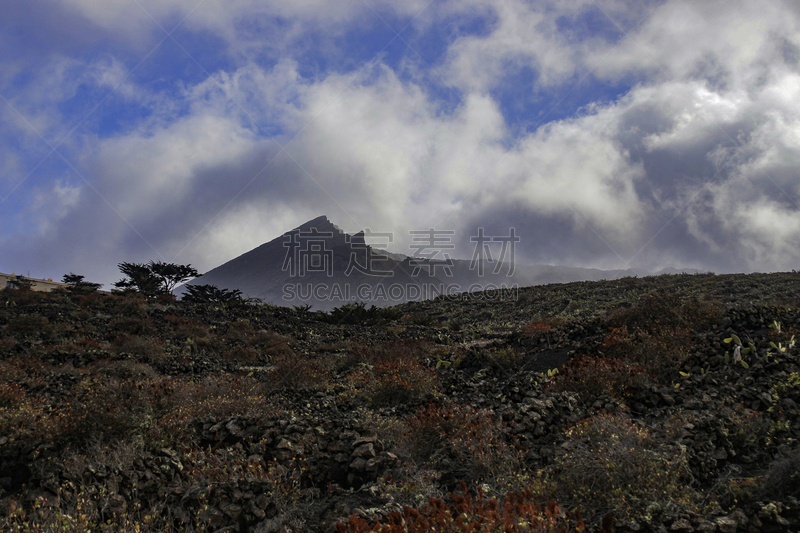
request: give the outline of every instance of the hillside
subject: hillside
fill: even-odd
[[[535,286],[514,292],[456,295],[380,309],[352,305],[325,313],[268,305],[206,305],[128,295],[0,290],[0,531],[469,531],[480,522],[484,531],[621,531],[796,531],[800,526],[800,350],[793,341],[800,332],[800,273],[739,275],[673,275]]]

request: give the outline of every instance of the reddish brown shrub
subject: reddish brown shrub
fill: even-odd
[[[155,370],[151,366],[130,359],[122,360],[108,358],[98,361],[82,370],[90,376],[103,376],[121,379],[131,379],[149,382],[155,380],[158,376]]]
[[[633,306],[612,309],[608,312],[607,321],[610,331],[603,345],[603,353],[608,356],[626,359],[640,364],[650,371],[662,382],[670,382],[676,377],[679,369],[685,361],[693,345],[692,333],[713,326],[722,317],[723,309],[720,305],[710,301],[668,293],[663,290],[658,290],[644,297]]]
[[[109,296],[101,295],[100,297],[103,304],[109,306],[109,312],[116,315],[135,316],[146,317],[148,314],[147,308],[148,302],[147,297],[137,292],[126,292],[122,294]]]
[[[421,339],[403,339],[384,342],[379,344],[359,345],[354,345],[351,350],[363,356],[367,362],[406,360],[421,361],[430,356],[436,347],[429,342]]]
[[[92,309],[100,309],[107,301],[106,296],[95,292],[96,293],[82,294],[72,296],[73,301],[79,306],[85,310]]]
[[[223,337],[224,340],[228,342],[241,343],[249,344],[255,336],[256,332],[250,321],[251,320],[239,318],[229,323]]]
[[[42,336],[50,332],[51,328],[49,320],[45,317],[35,314],[22,314],[10,319],[6,327],[6,331],[11,334],[15,334],[25,336]]]
[[[289,344],[290,339],[286,337],[271,331],[259,330],[249,340],[250,345],[257,348],[260,353],[267,357],[282,356],[288,356],[294,353]]]
[[[485,499],[480,488],[476,497],[466,493],[466,485],[462,486],[463,494],[453,493],[451,504],[437,498],[429,499],[428,504],[420,509],[404,507],[402,511],[389,513],[388,524],[383,525],[378,522],[371,524],[353,514],[346,524],[338,523],[336,527],[338,533],[435,533],[445,532],[464,533],[483,531],[501,531],[509,533],[523,532],[556,533],[580,532],[586,529],[579,513],[573,514],[560,508],[555,502],[549,501],[543,506],[534,500],[530,492],[511,493],[501,502],[494,499]]]
[[[532,320],[531,323],[524,327],[522,331],[525,337],[530,341],[535,343],[540,341],[542,338],[549,340],[553,333],[563,327],[567,323],[562,317],[537,317]]]
[[[622,359],[640,365],[663,383],[668,383],[675,379],[682,365],[686,360],[694,344],[691,336],[686,329],[672,329],[664,327],[652,332],[639,329],[629,330],[627,326],[612,327],[601,347],[602,354],[607,357]]]
[[[141,336],[135,336],[127,334],[123,334],[114,339],[113,343],[113,348],[116,353],[128,353],[137,356],[151,359],[152,360],[158,360],[163,358],[165,353],[164,342],[160,338]]]
[[[346,355],[338,361],[337,368],[341,372],[363,364],[372,365],[380,361],[386,361],[407,360],[417,362],[421,362],[433,357],[438,348],[430,342],[419,339],[403,339],[374,344],[352,342],[348,345]]]
[[[607,349],[623,343],[630,342],[630,337],[626,326],[622,326],[620,327],[611,327],[602,344],[602,348]]]
[[[642,516],[653,503],[666,511],[680,509],[688,512],[696,501],[689,487],[691,476],[684,453],[680,448],[653,437],[650,432],[625,416],[601,415],[581,422],[565,431],[566,442],[562,445],[563,455],[556,458],[555,466],[550,473],[552,494],[557,499],[570,505],[578,505],[594,518],[613,511],[615,517],[629,519]]]
[[[226,345],[222,340],[214,336],[210,335],[208,336],[192,337],[183,341],[187,343],[191,350],[201,353],[211,354],[212,355],[219,354],[225,351]]]
[[[555,391],[572,391],[577,393],[585,400],[591,397],[605,395],[623,399],[635,391],[652,386],[652,381],[648,373],[639,365],[625,362],[619,359],[596,357],[589,355],[578,355],[563,365],[560,369],[549,389]]]
[[[20,385],[24,387],[40,387],[44,381],[48,378],[47,374],[51,370],[50,366],[45,364],[39,357],[26,354],[14,356],[0,362],[0,381]]]
[[[163,445],[182,447],[187,446],[191,441],[192,433],[190,425],[191,420],[203,416],[222,418],[234,416],[263,415],[267,409],[264,387],[255,378],[226,374],[210,376],[200,381],[169,379],[163,378],[150,385],[149,392],[154,409],[158,416],[146,434],[148,441]],[[269,406],[273,412],[277,409],[273,406]]]
[[[14,338],[8,337],[0,338],[0,356],[9,355],[19,343]]]
[[[46,347],[46,352],[69,355],[73,355],[85,352],[96,351],[100,352],[108,350],[110,346],[109,343],[101,342],[91,339],[77,339],[72,342],[67,342],[60,344],[51,345]]]
[[[504,492],[518,490],[525,486],[527,473],[521,451],[508,435],[505,424],[488,409],[477,410],[467,406],[431,404],[407,419],[408,429],[401,438],[401,445],[414,462],[427,465],[461,479],[465,479],[471,482],[485,482]]]
[[[371,407],[384,407],[407,404],[420,401],[428,395],[437,393],[436,376],[434,371],[426,367],[419,362],[412,359],[380,359],[373,366],[365,365],[351,375],[351,381],[361,386],[361,396],[365,398]]]
[[[735,409],[721,413],[729,428],[728,439],[738,454],[763,453],[769,444],[770,432],[772,428],[772,422],[767,414],[751,410],[739,405]]]
[[[719,304],[710,301],[668,293],[663,290],[658,290],[645,296],[641,300],[631,307],[621,307],[609,310],[607,320],[609,327],[620,327],[625,326],[632,331],[638,329],[652,334],[656,334],[662,331],[666,332],[678,329],[695,331],[714,325],[721,317],[724,310]]]
[[[65,405],[64,409],[54,410],[52,405],[43,399],[27,395],[15,398],[12,404],[5,407],[0,407],[0,434],[12,441],[27,443],[37,444],[43,441],[51,442],[56,441],[66,432],[69,425],[69,407]]]
[[[207,336],[209,332],[208,325],[202,321],[198,319],[179,317],[175,315],[166,315],[163,319],[165,323],[169,324],[172,328],[171,338],[181,341],[189,339],[194,339]]]
[[[46,297],[47,293],[34,291],[26,287],[22,287],[13,289],[7,288],[0,290],[0,297],[5,302],[12,302],[18,306],[24,306],[33,304],[41,301]]]
[[[331,375],[331,364],[326,360],[318,357],[288,354],[274,356],[271,361],[272,367],[267,387],[272,390],[288,389],[295,390],[323,388],[328,385]]]
[[[156,332],[152,324],[151,319],[134,316],[119,318],[111,322],[110,326],[112,329],[121,331],[133,335],[154,335]]]
[[[67,440],[80,448],[97,439],[114,441],[142,436],[148,445],[182,447],[190,444],[192,433],[190,421],[201,416],[225,417],[264,414],[265,398],[263,387],[253,378],[232,376],[228,374],[210,377],[200,381],[155,376],[146,366],[133,364],[127,372],[104,372],[101,368],[74,387],[66,401],[50,409],[39,400],[26,400],[17,413],[10,413],[7,420],[31,419],[35,416],[38,421],[26,434],[29,439]]]
[[[251,365],[259,362],[259,354],[251,348],[239,346],[236,346],[223,353],[222,358],[226,362]]]
[[[0,383],[0,409],[7,408],[15,408],[23,401],[25,394],[20,385],[12,383]]]
[[[142,432],[151,424],[154,415],[146,384],[133,380],[99,376],[87,378],[79,384],[75,391],[76,397],[71,403],[69,422],[69,428],[65,436],[71,441],[82,444],[94,438],[109,439],[127,438]]]

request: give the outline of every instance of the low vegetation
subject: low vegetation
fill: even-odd
[[[242,299],[240,292],[199,285],[179,301],[170,295],[173,282],[151,285],[133,269],[125,290],[109,294],[75,274],[65,276],[66,287],[46,294],[21,286],[0,291],[0,530],[14,532],[322,531],[332,533],[454,531],[713,531],[788,530],[800,528],[800,355],[793,339],[800,331],[800,274],[667,276],[526,288],[515,299],[491,300],[456,295],[384,309],[352,303],[327,313],[278,307]],[[157,264],[137,266],[156,274]]]

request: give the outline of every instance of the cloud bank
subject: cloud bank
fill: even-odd
[[[4,24],[19,30],[0,33],[0,46],[9,51],[0,63],[0,270],[55,278],[72,271],[108,284],[117,279],[116,263],[155,259],[189,263],[205,271],[323,213],[351,233],[362,228],[395,233],[392,250],[410,254],[408,231],[431,228],[453,230],[457,256],[471,256],[470,238],[482,226],[488,234],[506,235],[512,226],[520,237],[518,261],[595,267],[657,269],[673,265],[724,272],[792,270],[800,263],[800,9],[794,2],[586,1],[333,2],[167,1],[100,2],[93,0],[42,1],[35,10],[20,0],[8,0]]]

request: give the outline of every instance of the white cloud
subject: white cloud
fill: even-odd
[[[55,232],[58,223],[79,206],[81,191],[78,187],[60,181],[53,184],[48,189],[38,189],[34,191],[28,207],[33,219],[39,221],[35,230],[40,236]]]
[[[63,117],[57,106],[74,97],[80,86],[86,79],[85,63],[75,59],[64,57],[49,58],[23,86],[24,90],[4,97],[8,104],[2,106],[2,112],[5,118],[4,124],[0,124],[0,128],[11,126],[14,135],[24,135],[33,143],[40,142],[40,135],[51,143],[58,143],[66,132],[67,125],[63,123]]]
[[[472,0],[431,5],[414,24],[415,32],[431,31],[443,20],[480,15],[488,20],[483,33],[454,34],[433,72],[415,58],[394,71],[388,58],[345,73],[322,69],[311,77],[302,62],[309,45],[358,28],[376,17],[362,1],[267,2],[206,0],[186,19],[186,27],[218,36],[235,59],[200,82],[175,77],[168,87],[129,75],[130,62],[110,53],[87,58],[51,57],[34,71],[34,81],[10,98],[40,132],[55,140],[75,126],[64,118],[63,106],[83,88],[117,89],[114,98],[148,111],[110,132],[79,128],[63,149],[103,198],[78,181],[38,188],[34,209],[65,254],[78,258],[83,250],[101,250],[112,265],[121,260],[145,260],[155,251],[208,269],[323,212],[348,230],[406,231],[444,224],[452,229],[513,214],[546,226],[547,234],[535,236],[543,257],[596,263],[623,262],[654,240],[637,258],[651,266],[697,261],[717,270],[786,268],[797,263],[800,138],[800,51],[797,14],[789,3],[701,3],[678,0],[656,3],[609,1],[534,2]],[[493,89],[506,88],[523,67],[537,74],[518,94],[568,94],[577,78],[594,69],[586,82],[637,80],[616,102],[591,104],[570,116],[516,138]],[[69,0],[69,4],[100,27],[142,41],[164,38],[137,3]],[[138,0],[167,29],[199,5],[195,0]],[[461,93],[459,101],[444,108],[425,78],[439,74]],[[410,19],[426,2],[384,3],[374,8]],[[590,256],[562,245],[600,239],[609,245]],[[88,242],[66,242],[67,225],[93,233]],[[14,151],[0,159],[1,168],[20,169],[20,156]],[[30,129],[18,120],[4,135]],[[260,49],[271,61],[250,60]],[[285,18],[278,33],[270,33],[280,17]],[[319,58],[336,51],[319,50]]]
[[[538,83],[546,85],[560,82],[572,75],[575,65],[573,53],[568,44],[555,28],[556,22],[552,12],[547,13],[546,6],[540,4],[540,8],[521,2],[506,1],[488,4],[496,21],[490,35],[464,36],[456,40],[449,48],[447,65],[444,71],[448,81],[466,91],[484,92],[503,83],[503,79],[507,74],[528,66],[535,68],[539,76]],[[485,9],[487,4],[475,2]]]
[[[198,170],[224,162],[237,160],[258,146],[251,132],[228,118],[205,114],[185,118],[167,128],[157,130],[145,136],[133,135],[101,141],[98,146],[94,169],[94,173],[104,185],[100,190],[126,219],[147,218],[165,210],[180,208],[182,202],[186,200],[191,188],[199,185],[194,182]]]
[[[479,187],[483,178],[492,172],[492,165],[502,156],[499,144],[505,134],[502,117],[493,102],[486,97],[470,96],[453,115],[438,116],[435,105],[418,87],[401,83],[389,69],[381,67],[378,81],[372,85],[348,84],[348,78],[335,76],[310,90],[307,106],[308,129],[292,146],[291,151],[322,189],[351,214],[353,223],[386,228],[406,229],[413,224],[434,224],[448,213],[451,202]]]
[[[641,165],[631,162],[625,150],[614,140],[614,109],[577,120],[555,124],[520,144],[523,159],[529,164],[528,176],[520,185],[518,195],[526,201],[530,207],[540,213],[558,214],[571,211],[577,222],[585,220],[617,238],[629,239],[638,237],[644,212],[634,188],[635,181],[645,178]],[[514,199],[510,197],[503,199],[506,203]]]
[[[610,76],[628,75],[633,71],[643,71],[662,79],[709,79],[722,87],[733,89],[752,88],[767,82],[771,70],[782,63],[783,56],[782,49],[787,44],[799,45],[797,4],[789,1],[761,2],[749,0],[730,2],[719,0],[696,2],[688,0],[675,0],[661,4],[650,13],[646,21],[618,46],[612,49],[597,49],[588,62],[598,64],[597,73]]]
[[[220,265],[224,262],[261,245],[319,215],[311,210],[304,211],[280,204],[267,207],[263,201],[245,201],[220,212],[220,216],[207,227],[197,227],[195,239],[193,235],[181,235],[167,246],[176,253],[170,260],[181,263],[189,262],[199,267],[204,271]]]
[[[415,16],[430,3],[423,0],[399,2],[384,0],[367,4],[360,0],[300,0],[289,2],[278,0],[81,0],[64,0],[76,11],[117,38],[122,38],[145,49],[160,41],[180,23],[183,28],[195,31],[207,31],[223,40],[232,52],[250,57],[267,51],[282,51],[303,39],[311,31],[321,31],[330,36],[340,34],[350,27],[376,18],[375,12],[396,14],[402,16]]]

